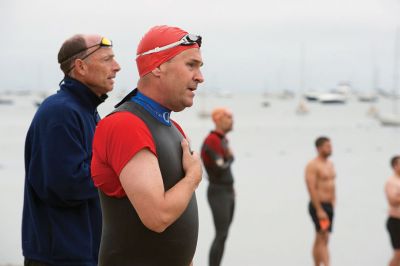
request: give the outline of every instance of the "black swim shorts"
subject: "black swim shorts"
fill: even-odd
[[[392,217],[389,217],[387,221],[387,230],[389,231],[391,242],[393,249],[400,249],[400,219]]]
[[[323,209],[327,214],[330,222],[330,225],[328,229],[329,232],[332,232],[333,219],[334,213],[334,209],[332,204],[330,203],[321,203],[321,205]],[[321,229],[318,217],[317,216],[316,210],[311,201],[309,204],[309,212],[314,223],[316,231],[319,232]]]

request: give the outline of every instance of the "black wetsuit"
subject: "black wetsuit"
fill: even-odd
[[[100,191],[100,196],[103,213],[103,228],[99,256],[99,266],[179,266],[188,266],[192,260],[196,249],[198,230],[198,215],[196,197],[194,193],[186,209],[179,218],[162,233],[156,233],[145,227],[131,203],[127,197],[119,198],[110,197]],[[174,125],[166,126],[158,121],[139,105],[133,102],[126,102],[117,110],[125,110],[134,114],[143,120],[149,129],[153,137],[157,152],[157,156],[165,189],[168,190],[184,177],[184,173],[182,165],[182,150],[180,142],[183,136]]]
[[[233,186],[233,182],[234,182],[231,170],[231,164],[233,161],[233,156],[228,153],[228,142],[225,136],[215,131],[212,131],[205,140],[202,147],[201,156],[209,178],[209,185],[207,195],[213,216],[216,234],[212,244],[209,256],[209,266],[215,266],[220,265],[224,250],[225,242],[228,235],[229,228],[233,218],[235,202],[235,196]],[[217,165],[217,161],[222,159],[223,163],[222,165]]]

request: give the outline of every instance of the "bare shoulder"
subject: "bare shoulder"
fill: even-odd
[[[305,171],[305,178],[307,182],[310,182],[316,179],[314,178],[317,178],[318,173],[318,164],[314,158],[313,160],[309,161],[306,166]]]
[[[318,167],[318,163],[316,159],[313,159],[309,161],[306,165],[306,170],[314,170]]]
[[[391,176],[386,180],[385,184],[386,186],[390,186],[395,184],[396,182],[394,181],[396,181],[394,177],[395,176]]]

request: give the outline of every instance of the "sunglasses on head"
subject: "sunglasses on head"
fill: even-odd
[[[173,48],[180,45],[186,46],[193,45],[197,43],[199,47],[201,47],[202,39],[202,37],[198,35],[190,34],[188,34],[184,36],[179,41],[166,45],[167,46],[157,47],[155,48],[137,55],[137,58],[141,56],[142,56],[163,51],[169,49]]]
[[[107,38],[103,37],[102,38],[100,42],[100,43],[84,48],[76,52],[65,60],[63,62],[67,61],[68,60],[74,56],[84,51],[94,47],[99,46],[97,49],[95,49],[91,52],[85,55],[84,57],[78,59],[84,60],[85,59],[101,48],[104,47],[112,47],[112,41]],[[68,73],[74,68],[74,64],[67,72]]]

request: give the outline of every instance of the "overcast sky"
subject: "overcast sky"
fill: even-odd
[[[113,39],[115,56],[122,68],[117,77],[115,90],[131,89],[135,87],[138,77],[134,59],[137,45],[141,37],[151,26],[163,24],[178,26],[190,32],[203,36],[202,52],[204,63],[203,71],[206,81],[201,88],[208,90],[256,91],[288,89],[297,92],[301,90],[300,73],[304,71],[305,88],[324,90],[332,89],[341,81],[350,81],[355,89],[369,90],[373,88],[373,79],[377,80],[377,85],[387,90],[392,90],[396,26],[400,24],[400,0],[263,0],[259,1],[207,0],[198,1],[178,0],[129,1],[117,0],[71,0],[67,1],[47,0],[0,0],[0,31],[3,38],[0,42],[1,52],[0,69],[1,73],[0,90],[56,90],[62,75],[57,63],[57,53],[63,41],[75,33],[98,33]]]

